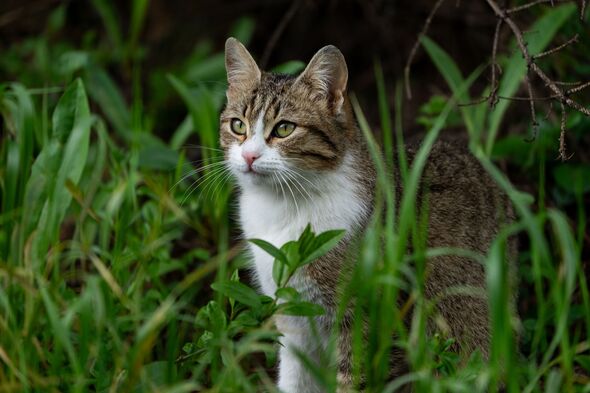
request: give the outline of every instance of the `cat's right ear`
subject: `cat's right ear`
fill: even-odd
[[[245,47],[236,39],[231,37],[226,40],[225,47],[225,61],[228,84],[228,96],[233,92],[242,91],[251,88],[260,82],[261,73],[255,61]]]

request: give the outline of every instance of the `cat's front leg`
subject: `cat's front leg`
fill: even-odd
[[[288,344],[280,347],[279,358],[279,370],[278,387],[282,393],[322,393],[323,389],[319,385],[311,374],[303,364],[300,359],[294,351],[293,345]],[[281,340],[289,342],[290,340]]]

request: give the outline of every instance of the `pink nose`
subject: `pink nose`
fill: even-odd
[[[251,168],[252,165],[255,159],[256,160],[259,156],[259,154],[255,152],[244,151],[243,153],[242,151],[242,156],[246,162],[249,168]]]

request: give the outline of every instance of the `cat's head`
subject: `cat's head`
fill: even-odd
[[[228,38],[225,48],[225,60],[228,80],[227,103],[220,120],[220,143],[225,152],[226,162],[242,187],[257,186],[278,190],[282,182],[299,181],[305,184],[302,175],[307,181],[338,170],[356,134],[352,112],[346,94],[348,73],[344,57],[335,46],[326,46],[317,52],[302,73],[297,76],[278,74],[261,71],[245,47],[236,39]]]

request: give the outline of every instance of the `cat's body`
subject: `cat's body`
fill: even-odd
[[[221,117],[221,144],[226,152],[226,158],[240,185],[240,221],[245,238],[263,239],[278,247],[289,241],[297,239],[308,223],[317,233],[333,229],[345,229],[347,234],[337,247],[321,258],[299,270],[289,283],[308,300],[323,306],[327,314],[316,318],[317,332],[312,332],[306,317],[277,316],[277,327],[282,334],[278,386],[283,392],[322,392],[292,350],[303,351],[312,361],[320,362],[332,329],[339,297],[337,291],[340,280],[353,271],[347,249],[363,232],[373,211],[375,184],[375,170],[345,93],[347,72],[343,57],[335,47],[324,47],[312,60],[299,77],[261,73],[244,46],[230,38],[226,44],[226,64],[228,72],[228,104]],[[433,149],[426,167],[419,201],[426,201],[429,217],[427,246],[466,248],[482,254],[486,253],[501,224],[512,216],[508,200],[472,157],[449,144],[439,143]],[[489,342],[487,300],[483,297],[453,295],[443,297],[437,309],[448,325],[451,336],[458,339],[458,349],[467,352],[478,349],[487,357]],[[429,259],[425,293],[428,298],[439,296],[450,287],[467,285],[481,288],[485,286],[484,268],[477,262],[465,258],[448,256]],[[257,247],[251,246],[254,269],[261,291],[274,297],[276,286],[272,277],[273,258]],[[348,313],[340,327],[338,372],[340,382],[345,389],[351,382],[350,317]],[[392,378],[405,369],[402,353],[392,353]]]

